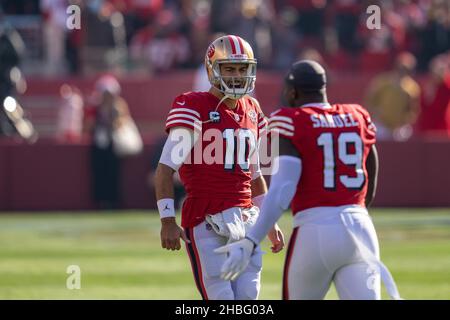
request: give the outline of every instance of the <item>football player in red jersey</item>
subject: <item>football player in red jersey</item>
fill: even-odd
[[[254,88],[256,76],[256,63],[251,46],[242,38],[232,35],[221,37],[212,42],[207,51],[205,58],[205,64],[211,86],[209,92],[188,92],[176,97],[166,122],[166,130],[169,134],[162,153],[155,177],[156,196],[161,219],[161,246],[169,250],[180,250],[180,238],[185,241],[197,287],[203,299],[257,299],[260,288],[260,275],[262,264],[262,253],[257,246],[249,264],[239,277],[225,280],[220,277],[222,263],[227,259],[226,254],[218,254],[213,251],[226,244],[241,240],[259,217],[259,207],[267,190],[266,184],[260,170],[258,156],[258,142],[267,130],[267,121],[257,101],[248,95]],[[182,206],[181,223],[182,228],[176,224],[173,196],[173,174],[177,170],[188,194]],[[281,231],[275,223],[268,231],[268,237],[272,243],[272,252],[278,252],[284,247],[284,239]]]
[[[286,77],[283,95],[287,106],[272,113],[269,123],[271,134],[279,134],[279,155],[275,160],[277,170],[272,176],[269,190],[262,205],[260,218],[244,239],[215,250],[221,253],[229,253],[229,257],[222,267],[222,278],[227,279],[238,276],[248,263],[254,249],[268,232],[268,226],[273,225],[291,204],[294,229],[289,243],[284,267],[283,288],[283,299],[323,299],[333,281],[340,299],[380,299],[380,275],[392,299],[400,299],[394,280],[388,270],[380,260],[377,236],[367,209],[370,205],[375,194],[378,168],[378,161],[375,143],[376,130],[367,111],[358,104],[329,104],[326,95],[326,72],[318,63],[305,59],[294,64]]]

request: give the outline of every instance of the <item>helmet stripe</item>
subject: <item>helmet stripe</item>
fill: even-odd
[[[236,37],[238,40],[241,53],[241,54],[245,54],[243,43],[241,37]]]
[[[233,41],[236,48],[236,52],[237,54],[241,54],[243,53],[240,47],[239,40],[238,42],[238,37],[236,36],[231,36]]]
[[[232,54],[236,54],[236,47],[234,42],[232,36],[228,36],[229,41],[231,45],[232,50]]]

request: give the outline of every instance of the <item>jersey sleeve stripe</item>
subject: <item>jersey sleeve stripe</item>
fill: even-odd
[[[186,127],[186,125],[193,128],[194,130],[196,129],[200,131],[201,131],[201,126],[191,121],[179,119],[175,119],[177,120],[173,120],[166,123],[166,129],[170,127],[181,126]]]
[[[194,120],[196,122],[200,122],[200,120],[196,117],[187,114],[177,113],[168,116],[167,121],[168,121],[175,118],[182,118]]]
[[[284,121],[288,123],[293,124],[293,120],[291,118],[283,116],[273,116],[270,118],[270,122],[275,121]]]
[[[283,135],[287,137],[292,137],[295,135],[292,132],[284,130],[285,129],[275,128],[271,128],[270,131],[272,133],[280,133],[278,134]]]
[[[169,115],[175,113],[181,112],[185,112],[190,113],[198,117],[198,120],[200,120],[200,113],[194,110],[186,108],[173,108],[169,113]]]
[[[283,122],[275,121],[276,122],[271,122],[269,125],[270,128],[280,127],[284,129],[286,129],[293,132],[295,130],[293,125],[290,125]]]

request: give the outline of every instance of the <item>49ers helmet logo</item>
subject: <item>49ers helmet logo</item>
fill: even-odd
[[[211,44],[208,49],[207,51],[207,55],[209,59],[214,55],[215,51],[215,46],[212,44]]]

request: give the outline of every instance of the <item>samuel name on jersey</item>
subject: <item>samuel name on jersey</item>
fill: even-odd
[[[348,113],[343,114],[334,115],[326,114],[311,114],[310,118],[313,124],[313,128],[331,128],[354,127],[358,127],[359,123],[353,118],[352,114]]]

